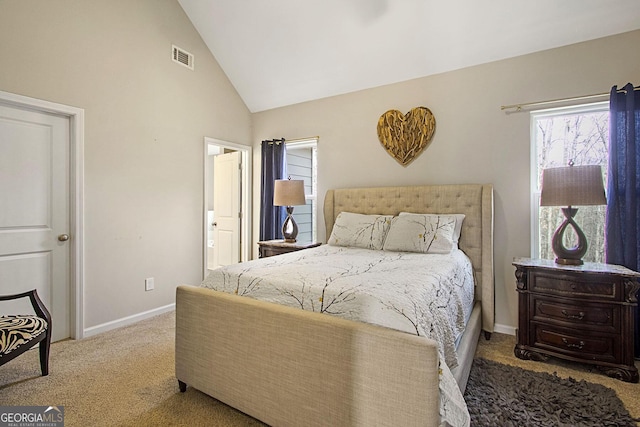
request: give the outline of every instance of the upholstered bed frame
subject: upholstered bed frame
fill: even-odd
[[[178,287],[176,299],[176,375],[182,392],[189,385],[268,424],[276,426],[375,425],[382,426],[414,425],[439,426],[438,349],[435,341],[398,331],[228,294],[205,288],[183,285]],[[327,191],[323,209],[329,237],[336,216],[343,211],[362,213],[397,214],[401,212],[432,213],[462,213],[466,215],[459,244],[472,261],[476,280],[476,304],[457,351],[460,365],[452,370],[460,388],[464,390],[481,329],[487,334],[493,332],[494,314],[493,230],[493,192],[492,185],[455,185],[341,189]]]

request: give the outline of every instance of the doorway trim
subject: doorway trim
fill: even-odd
[[[244,145],[209,137],[204,137],[204,169],[203,178],[204,184],[203,223],[202,241],[203,255],[203,279],[207,274],[207,232],[208,228],[207,219],[207,212],[210,201],[208,197],[211,184],[207,178],[210,172],[208,159],[209,147],[214,146],[235,150],[241,152],[241,178],[242,182],[241,187],[241,206],[242,214],[241,223],[240,262],[251,260],[251,248],[252,236],[251,232],[252,208],[251,204],[252,196],[251,190],[252,176],[252,146]]]
[[[72,309],[70,314],[71,338],[80,339],[84,337],[84,224],[83,220],[84,208],[83,199],[84,179],[84,109],[2,91],[0,91],[0,103],[15,107],[43,112],[69,118],[70,131],[69,188],[70,193],[69,228],[73,237],[70,241],[71,246],[69,271],[71,300],[70,305]]]

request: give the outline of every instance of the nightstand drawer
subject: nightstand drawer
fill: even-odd
[[[574,277],[567,275],[561,276],[557,275],[549,275],[539,272],[532,275],[531,290],[535,292],[564,296],[577,297],[588,299],[596,299],[600,300],[605,299],[618,300],[620,296],[616,292],[616,283],[604,281],[588,281],[582,280],[578,277]]]
[[[281,247],[261,247],[260,249],[259,247],[260,253],[260,257],[262,258],[274,256],[286,253],[292,252],[292,250],[290,249],[285,248]]]
[[[614,363],[620,358],[620,351],[616,342],[620,340],[618,335],[602,335],[590,334],[589,336],[578,334],[574,331],[565,330],[548,325],[533,323],[532,331],[534,346],[537,348],[547,350],[582,359]]]
[[[531,310],[533,316],[533,320],[564,324],[570,327],[578,327],[584,329],[600,330],[604,332],[617,333],[620,328],[620,306],[583,302],[578,302],[567,300],[547,298],[535,295],[531,299],[533,306]]]

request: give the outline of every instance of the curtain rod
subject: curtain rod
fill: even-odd
[[[526,103],[516,104],[504,106],[500,106],[501,110],[515,109],[517,111],[521,111],[523,107],[544,105],[557,103],[569,101],[580,100],[609,96],[609,93],[602,93],[598,94],[594,94],[574,97],[564,98],[542,101]]]
[[[551,100],[542,101],[509,105],[505,106],[501,106],[501,110],[514,109],[517,111],[521,111],[523,107],[532,106],[537,106],[557,103],[571,101],[605,97],[610,95],[610,91],[606,93],[603,93],[587,95],[572,97],[555,99]],[[625,92],[627,91],[623,88],[617,90],[617,92]],[[640,86],[636,86],[633,90],[638,90]]]

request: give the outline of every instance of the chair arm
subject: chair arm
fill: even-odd
[[[5,295],[0,295],[0,301],[12,300],[21,298],[25,297],[29,297],[34,310],[37,316],[43,318],[47,321],[50,329],[51,327],[51,316],[49,312],[44,304],[40,299],[35,288],[29,291],[17,294]]]

